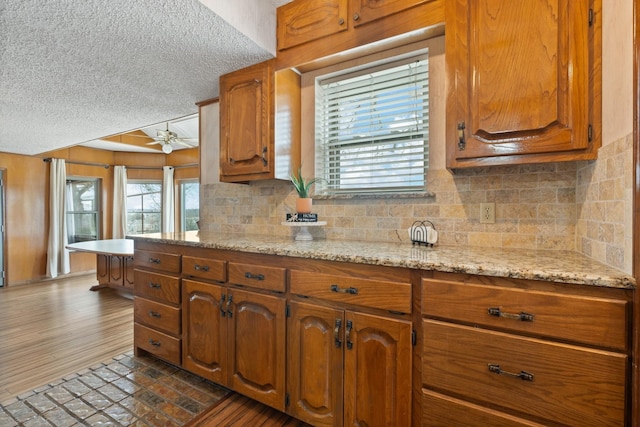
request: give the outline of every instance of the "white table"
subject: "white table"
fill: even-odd
[[[132,265],[134,250],[134,244],[132,239],[106,239],[73,243],[66,246],[70,251],[93,253],[97,254],[96,261],[96,272],[98,283],[90,288],[93,291],[106,287],[131,289],[133,285],[133,272]]]

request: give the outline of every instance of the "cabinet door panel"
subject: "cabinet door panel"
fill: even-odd
[[[450,120],[447,125],[449,149],[455,159],[465,159],[587,150],[591,145],[588,127],[591,123],[594,86],[591,81],[593,65],[593,25],[589,25],[590,0],[568,2],[557,0],[529,0],[516,2],[455,0],[447,4],[447,51],[456,52],[448,57],[452,73],[453,107],[448,113]],[[464,134],[464,148],[458,144],[460,134]],[[458,131],[460,123],[465,127]]]
[[[272,62],[268,61],[221,77],[220,82],[220,121],[221,141],[220,164],[222,177],[240,175],[269,173],[271,166],[269,160],[271,155],[268,151],[271,146],[272,124],[271,98],[273,71]]]
[[[411,322],[354,312],[346,312],[345,334],[344,425],[352,426],[365,425],[370,427],[379,426],[407,426],[411,424]]]
[[[277,9],[277,44],[278,50],[285,49],[343,31],[348,30],[347,7],[347,0],[308,0],[303,2],[295,1],[282,6]]]
[[[350,9],[351,19],[353,19],[355,27],[365,24],[409,8],[410,7],[433,0],[350,0]]]
[[[342,417],[342,386],[344,327],[344,314],[341,310],[293,301],[290,305],[291,309],[288,332],[288,390],[290,397],[289,413],[295,417],[315,426],[327,426],[340,425]]]
[[[222,316],[224,308],[223,293],[224,287],[188,280],[183,280],[183,358],[182,362],[183,367],[199,375],[221,384],[226,384],[225,371],[225,365],[226,343],[227,339],[226,330],[221,323],[227,318]]]
[[[100,285],[108,284],[110,279],[110,262],[111,256],[102,254],[97,254],[96,258],[96,262],[97,280]]]
[[[229,386],[240,393],[280,410],[284,410],[285,388],[285,298],[277,297],[234,289],[230,289],[227,298],[232,298],[227,320],[229,328],[228,351],[229,375]]]

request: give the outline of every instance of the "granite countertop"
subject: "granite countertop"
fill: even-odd
[[[388,266],[523,279],[538,280],[596,286],[635,289],[635,280],[632,276],[600,263],[576,252],[446,246],[424,247],[408,243],[316,240],[312,241],[296,241],[292,239],[262,235],[225,234],[192,231],[183,233],[162,233],[126,236],[134,240],[255,253]]]

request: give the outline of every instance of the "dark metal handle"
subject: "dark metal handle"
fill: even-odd
[[[341,348],[342,344],[342,342],[340,339],[340,331],[342,324],[342,320],[338,318],[335,321],[334,336],[334,340],[336,348]]]
[[[157,312],[153,311],[149,311],[149,316],[157,318],[161,318],[161,314]]]
[[[346,337],[345,337],[347,349],[351,350],[353,348],[353,344],[350,337],[352,328],[352,321],[347,321],[346,324]]]
[[[466,127],[464,120],[460,122],[459,121],[457,125],[458,135],[458,150],[460,151],[464,151],[466,147],[465,134],[464,132]]]
[[[156,289],[160,289],[161,287],[161,285],[157,283],[149,282],[148,286],[151,288]]]
[[[157,258],[149,258],[149,263],[156,264],[160,264],[161,260]]]
[[[266,155],[267,155],[267,147],[263,147],[262,152],[262,157],[263,165],[266,166],[267,166],[268,162]]]
[[[262,274],[253,274],[250,272],[245,272],[245,278],[259,280],[264,280],[264,275]]]
[[[230,309],[232,301],[233,296],[231,295],[229,295],[226,306],[226,312],[228,313],[228,317],[232,319],[233,313]]]
[[[342,26],[342,24],[343,26],[345,22],[343,18],[341,18],[338,20],[338,24]]]
[[[230,157],[229,159],[229,163],[233,165],[234,163],[235,165],[235,161],[234,159]]]
[[[529,373],[525,371],[521,371],[518,373],[514,373],[502,370],[499,364],[488,364],[489,371],[500,375],[505,375],[520,379],[526,381],[533,381],[534,377],[534,374]]]
[[[534,315],[525,312],[521,312],[517,314],[515,313],[509,313],[501,311],[501,309],[497,307],[489,307],[488,310],[488,314],[492,316],[501,317],[510,319],[530,322],[534,322]]]
[[[157,341],[152,340],[154,339],[149,339],[149,344],[153,345],[151,346],[159,347],[161,346],[161,342]]]
[[[222,294],[220,299],[219,308],[222,317],[226,317],[226,311],[224,307],[225,298],[226,298],[225,294]]]
[[[353,20],[356,21],[358,21],[360,18],[359,14],[357,13],[356,12],[353,16]]]
[[[354,295],[358,294],[358,289],[353,287],[345,288],[341,288],[336,284],[332,284],[330,288],[331,291],[339,293],[345,293]]]
[[[209,266],[203,265],[205,266],[201,266],[195,263],[194,268],[197,271],[201,271],[208,272],[209,270]]]

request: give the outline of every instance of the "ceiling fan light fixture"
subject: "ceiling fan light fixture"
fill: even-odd
[[[170,143],[166,143],[162,145],[162,151],[166,154],[170,154],[173,150],[173,149]]]

